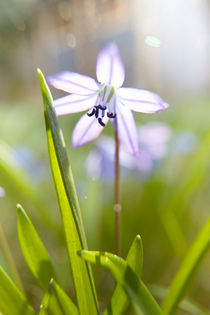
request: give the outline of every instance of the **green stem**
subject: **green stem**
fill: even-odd
[[[114,206],[115,220],[115,250],[117,255],[120,256],[121,252],[121,208],[120,189],[120,170],[119,151],[120,146],[117,128],[117,126],[116,125],[115,134],[115,202]]]

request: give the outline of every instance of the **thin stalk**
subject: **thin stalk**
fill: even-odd
[[[4,254],[5,258],[7,262],[14,281],[23,294],[25,294],[25,293],[20,277],[15,264],[14,260],[5,235],[2,227],[0,223],[0,247],[1,247]]]
[[[116,125],[115,132],[115,198],[114,203],[115,223],[115,251],[118,256],[120,256],[121,252],[121,207],[120,188],[120,170],[119,151],[120,146],[117,128],[117,126]]]

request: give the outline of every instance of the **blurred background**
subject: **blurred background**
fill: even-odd
[[[210,1],[204,0],[169,1],[163,0],[126,0],[0,0],[0,212],[0,222],[12,252],[24,285],[33,305],[38,309],[42,294],[28,270],[21,253],[17,238],[15,205],[18,201],[23,205],[34,223],[56,264],[60,284],[73,295],[72,284],[69,271],[58,207],[49,165],[41,99],[36,70],[39,66],[46,76],[64,70],[76,71],[94,77],[97,54],[104,45],[111,41],[117,42],[125,66],[126,76],[124,85],[148,89],[160,94],[171,106],[164,112],[154,115],[136,114],[135,119],[139,129],[141,160],[135,161],[122,153],[123,256],[125,257],[132,241],[137,233],[141,234],[144,246],[144,267],[143,278],[146,283],[153,285],[154,294],[161,299],[162,289],[168,286],[192,241],[209,216],[210,132],[210,91],[209,87],[210,71],[210,17],[209,13]],[[104,138],[79,149],[71,148],[71,133],[80,115],[76,114],[59,118],[69,153],[79,197],[90,249],[113,251],[113,194],[112,173],[113,167],[112,142],[113,132],[111,124],[104,131]],[[209,308],[210,285],[207,275],[210,271],[210,256],[206,255],[189,291],[189,297],[205,308]],[[102,308],[107,304],[115,283],[106,271],[94,267],[98,293]],[[4,254],[0,251],[0,262],[10,274]],[[51,88],[54,98],[63,94]],[[110,170],[110,176],[105,176],[103,170]],[[191,314],[186,309],[179,314]]]

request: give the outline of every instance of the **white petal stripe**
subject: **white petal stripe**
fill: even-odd
[[[54,100],[54,104],[55,110],[57,115],[62,115],[80,112],[88,110],[96,104],[97,97],[97,93],[93,93],[95,94],[85,95],[81,95],[73,94],[65,96],[56,100]]]
[[[120,140],[125,147],[125,148],[130,154],[135,155],[138,153],[138,138],[137,131],[134,118],[132,113],[129,109],[122,105],[121,106],[118,102],[117,107],[117,128]]]
[[[126,106],[132,110],[139,112],[146,113],[156,113],[162,111],[168,107],[168,104],[161,99],[158,95],[152,92],[145,90],[141,89],[129,88],[120,88],[117,93],[120,98],[121,103],[122,103]]]
[[[66,72],[62,72],[55,75],[49,76],[47,78],[48,83],[58,89],[60,89],[69,93],[73,93],[81,95],[86,95],[91,94],[95,92],[99,89],[99,85],[98,84],[94,79],[84,75],[78,73],[65,71]]]

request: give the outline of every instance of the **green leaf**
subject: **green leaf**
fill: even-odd
[[[190,248],[182,264],[174,278],[169,288],[168,293],[165,298],[162,306],[165,314],[174,314],[189,285],[196,270],[200,262],[207,250],[210,244],[210,218],[203,227],[193,243]]]
[[[18,221],[17,223],[19,240],[24,257],[31,271],[44,290],[48,288],[50,279],[55,276],[54,270],[48,254],[34,227],[32,223],[21,206],[17,204],[17,211]]]
[[[42,300],[42,302],[40,306],[40,310],[39,315],[46,315],[48,314],[49,304],[51,296],[50,292],[48,291],[50,290],[46,291]]]
[[[67,249],[71,267],[78,305],[79,311],[82,314],[93,315],[99,313],[94,283],[90,266],[79,258],[77,254],[78,250],[87,248],[86,240],[83,225],[72,173],[68,158],[62,133],[54,110],[52,97],[43,75],[39,69],[38,72],[43,99],[46,128],[47,133],[48,147],[51,166],[60,207],[61,215],[63,223],[67,246]]]
[[[124,314],[124,313],[129,305],[130,300],[129,299],[127,295],[123,289],[121,285],[118,284],[108,305],[106,309],[103,314],[106,315],[117,315]],[[132,244],[129,251],[126,261],[128,264],[138,276],[140,278],[142,273],[143,261],[143,249],[141,237],[137,235]]]
[[[108,269],[112,274],[115,279],[123,288],[129,297],[134,307],[137,314],[143,314],[147,315],[151,314],[154,315],[158,315],[162,314],[161,310],[159,306],[156,302],[153,297],[144,284],[141,280],[139,280],[137,275],[132,269],[126,261],[119,257],[115,255],[109,253],[103,252],[82,250],[78,254],[84,259],[92,263],[101,265]]]
[[[71,314],[72,315],[78,315],[78,310],[74,303],[71,300],[62,288],[52,279],[51,282],[51,290],[56,299],[57,302],[59,306],[62,311],[62,314],[67,315]]]
[[[78,315],[78,311],[77,308],[62,288],[56,283],[54,279],[51,279],[48,290],[45,294],[41,305],[39,315],[47,315],[49,310],[49,314],[54,315],[70,315],[68,314],[74,315]]]
[[[35,315],[35,311],[33,309],[28,303],[26,299],[23,295],[18,289],[9,277],[2,268],[0,265],[0,310],[3,314],[14,315]]]

